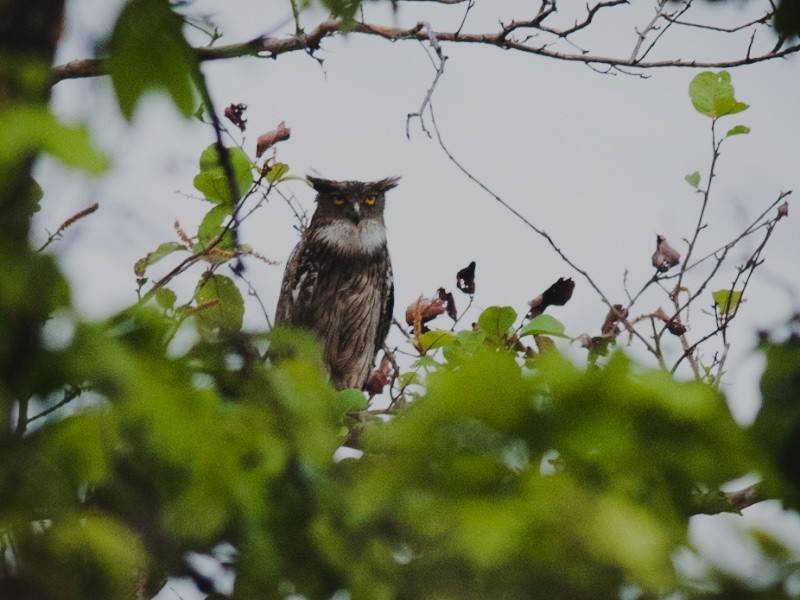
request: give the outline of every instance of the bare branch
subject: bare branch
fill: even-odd
[[[762,25],[768,23],[774,16],[774,11],[770,11],[758,19],[730,28],[726,28],[703,24],[683,21],[679,21],[679,17],[673,17],[668,15],[664,15],[665,19],[672,22],[673,24],[687,27],[703,29],[723,33],[734,33],[755,25]]]
[[[624,4],[629,4],[630,0],[608,0],[599,2],[595,5],[588,8],[586,18],[580,22],[576,22],[573,26],[566,29],[560,30],[551,29],[546,27],[541,27],[542,30],[559,36],[564,38],[589,26],[598,12],[603,9]]]
[[[410,140],[410,124],[412,119],[419,118],[421,128],[430,138],[431,136],[425,125],[424,118],[424,113],[426,109],[430,104],[433,93],[444,71],[446,61],[448,57],[443,54],[441,47],[429,23],[419,23],[418,28],[428,30],[430,46],[438,59],[438,64],[431,58],[436,71],[433,81],[424,98],[417,112],[408,114],[406,124],[406,135]]]
[[[418,26],[404,28],[356,22],[348,33],[373,36],[393,41],[402,40],[426,41],[434,37],[440,42],[487,45],[507,50],[512,50],[558,60],[613,67],[634,67],[638,69],[675,68],[731,68],[785,57],[800,51],[800,42],[781,49],[780,44],[770,51],[754,56],[746,55],[741,58],[713,61],[678,59],[644,62],[637,55],[648,32],[652,30],[658,20],[667,18],[659,9],[653,20],[639,35],[639,40],[633,54],[626,58],[591,54],[583,51],[571,53],[551,49],[548,45],[529,45],[528,40],[520,41],[509,38],[509,34],[520,28],[534,29],[557,36],[562,39],[590,25],[599,10],[625,4],[624,0],[608,0],[588,8],[586,19],[566,29],[560,30],[544,26],[544,21],[556,11],[552,2],[544,2],[535,18],[524,21],[513,21],[494,32],[478,33],[463,33],[459,30],[435,32],[421,30]],[[260,36],[245,42],[226,45],[197,47],[195,53],[201,62],[248,56],[267,58],[276,58],[282,54],[296,51],[313,52],[319,48],[323,39],[341,33],[341,23],[335,20],[326,20],[309,32],[303,32],[284,38]],[[67,79],[94,77],[108,73],[106,62],[102,57],[72,61],[54,68],[51,73],[53,84]],[[445,4],[459,4],[466,0],[425,0]],[[744,26],[759,25],[759,20]]]
[[[731,505],[734,510],[739,511],[755,504],[763,499],[760,494],[758,489],[758,485],[754,484],[746,488],[732,492],[724,492],[725,497]]]

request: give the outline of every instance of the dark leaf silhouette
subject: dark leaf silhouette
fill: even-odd
[[[475,293],[475,274],[476,262],[472,261],[468,266],[458,271],[457,276],[457,285],[458,289],[467,294],[471,295]]]
[[[575,286],[574,281],[570,278],[561,277],[544,292],[529,302],[530,310],[527,314],[528,318],[533,318],[541,314],[550,306],[563,306],[571,299]]]
[[[451,292],[447,292],[444,288],[439,288],[437,291],[438,297],[445,305],[445,310],[449,317],[455,321],[457,318],[457,311],[453,295]]]

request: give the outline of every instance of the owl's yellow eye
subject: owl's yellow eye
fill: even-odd
[[[376,196],[372,195],[371,195],[364,198],[364,203],[369,206],[375,205],[376,201]]]
[[[340,206],[345,204],[345,198],[341,196],[334,196],[332,200],[335,205]]]

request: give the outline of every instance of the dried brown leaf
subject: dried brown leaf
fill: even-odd
[[[657,247],[655,252],[652,257],[652,265],[660,272],[665,272],[680,262],[680,254],[674,249],[668,245],[666,238],[660,235],[657,235]]]
[[[405,314],[406,322],[414,327],[415,332],[420,333],[425,333],[428,329],[425,324],[440,315],[446,313],[446,303],[439,298],[431,299],[420,296],[417,300],[408,306]]]
[[[266,150],[278,142],[286,140],[290,137],[290,129],[286,127],[284,122],[281,122],[275,129],[259,136],[257,142],[256,154],[257,158],[260,158]]]
[[[670,318],[663,309],[664,308],[660,307],[657,310],[652,313],[652,316],[666,323]]]
[[[681,323],[680,319],[677,316],[671,317],[660,307],[650,315],[660,320],[665,323],[668,331],[674,335],[679,336],[684,334],[687,330],[687,326]]]
[[[385,352],[381,361],[379,367],[372,372],[364,388],[370,398],[382,393],[385,387],[391,383],[392,377],[392,369],[391,360]]]
[[[601,334],[605,337],[612,337],[617,335],[620,331],[616,324],[618,322],[623,319],[626,319],[628,315],[628,310],[624,308],[621,304],[615,304],[609,311],[601,328]]]
[[[676,336],[683,335],[687,330],[687,326],[683,324],[677,319],[671,319],[667,321],[666,325],[669,332]]]
[[[244,113],[248,106],[240,102],[239,104],[230,104],[224,111],[224,116],[242,131],[245,131],[247,120],[243,118]]]

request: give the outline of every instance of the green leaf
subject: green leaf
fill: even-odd
[[[439,363],[432,357],[427,355],[423,355],[418,357],[412,364],[412,368],[435,368],[439,366]]]
[[[207,248],[209,244],[220,236],[224,229],[223,222],[230,216],[232,211],[226,205],[218,205],[211,209],[205,216],[198,230],[198,239],[200,244],[203,248]],[[232,250],[234,246],[234,237],[233,232],[229,229],[223,235],[215,247],[224,250]]]
[[[195,298],[199,306],[205,303],[209,303],[209,305],[197,311],[196,316],[198,321],[201,325],[210,329],[218,329],[228,332],[234,332],[241,329],[243,319],[244,305],[241,294],[234,282],[230,278],[217,274],[201,278],[196,289]]]
[[[126,119],[132,119],[136,106],[145,93],[152,90],[160,90],[168,93],[177,109],[187,118],[193,114],[196,105],[195,90],[201,78],[197,56],[182,34],[183,19],[172,11],[169,0],[131,0],[124,7],[118,19],[110,39],[110,53],[107,64],[120,108]]]
[[[29,190],[28,201],[32,207],[31,212],[33,213],[37,212],[41,209],[40,202],[44,195],[44,192],[38,182],[31,178],[31,184]]]
[[[355,15],[358,9],[362,5],[362,0],[320,0],[321,4],[335,17],[341,19],[341,30],[346,33],[353,28],[355,21]]]
[[[407,387],[411,385],[418,385],[421,383],[421,379],[419,375],[416,371],[407,371],[400,374],[398,379],[400,387],[403,388]]]
[[[177,299],[176,293],[172,290],[168,288],[163,287],[156,290],[155,294],[155,298],[158,305],[165,309],[172,309]]]
[[[738,306],[742,300],[742,291],[724,290],[713,291],[712,296],[716,306],[719,310],[725,314],[731,314],[736,311]]]
[[[450,331],[444,330],[431,330],[422,334],[419,339],[420,343],[425,351],[442,347],[453,343],[456,339],[456,334]]]
[[[742,125],[737,125],[729,130],[726,135],[726,137],[729,137],[742,134],[749,134],[751,130],[749,127]]]
[[[763,497],[782,497],[785,506],[796,508],[800,507],[800,396],[797,392],[800,387],[800,339],[795,334],[779,342],[771,341],[762,344],[766,359],[766,367],[760,382],[761,397],[761,407],[749,431],[751,438],[768,457],[781,476],[775,474],[764,476],[761,484]]]
[[[519,335],[521,337],[528,335],[547,335],[565,338],[570,338],[564,333],[565,327],[560,321],[549,315],[545,314],[541,314],[533,319],[520,330]]]
[[[697,189],[699,185],[701,178],[700,173],[697,171],[689,174],[685,176],[685,181],[694,188]]]
[[[274,164],[268,172],[267,175],[267,179],[270,183],[274,183],[278,182],[283,179],[283,178],[289,170],[289,166],[287,164],[278,162]]]
[[[367,407],[367,400],[365,395],[361,390],[354,388],[349,388],[337,392],[336,398],[341,408],[342,412],[347,412],[365,410]]]
[[[23,156],[40,152],[49,154],[70,166],[82,169],[93,174],[99,174],[108,168],[107,158],[94,147],[87,129],[81,126],[67,126],[62,123],[44,107],[26,106],[15,106],[0,111],[0,169],[7,168]]]
[[[202,153],[200,159],[200,172],[194,179],[194,187],[202,192],[208,201],[218,204],[226,204],[233,207],[234,202],[231,198],[229,185],[215,144],[211,144]],[[227,148],[239,194],[237,201],[248,191],[253,180],[252,175],[252,165],[246,154],[238,147]]]
[[[488,308],[482,312],[478,319],[478,325],[481,330],[486,332],[487,336],[494,338],[500,338],[506,335],[515,322],[517,315],[513,308],[493,306]]]
[[[698,112],[714,119],[746,110],[749,106],[736,100],[734,96],[734,88],[731,84],[730,74],[724,70],[717,73],[706,71],[698,74],[692,81],[689,87],[689,92],[693,105]]]
[[[142,277],[146,271],[147,267],[159,261],[165,257],[177,251],[188,251],[186,247],[181,243],[177,242],[165,242],[159,245],[157,249],[149,253],[144,257],[136,261],[134,265],[134,272],[137,277]]]

